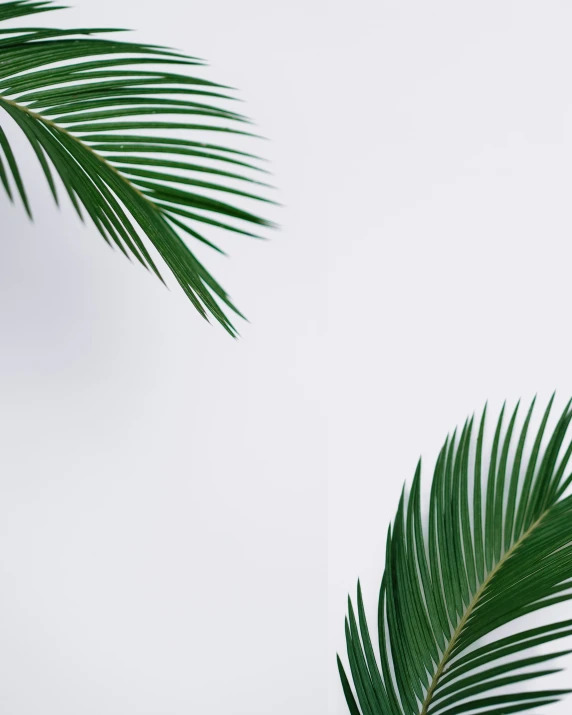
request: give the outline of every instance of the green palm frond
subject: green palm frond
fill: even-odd
[[[565,496],[572,479],[567,473],[572,444],[566,437],[572,414],[569,402],[549,437],[546,428],[553,400],[549,401],[529,450],[527,437],[534,405],[534,400],[521,427],[516,428],[518,405],[507,421],[504,406],[495,428],[490,459],[484,459],[483,443],[486,409],[478,423],[469,418],[461,431],[446,440],[437,460],[429,499],[428,524],[422,521],[421,466],[417,468],[408,497],[404,492],[387,539],[386,563],[380,591],[378,614],[378,653],[373,649],[359,583],[356,614],[350,599],[346,628],[347,654],[353,689],[339,657],[338,668],[351,715],[457,715],[461,713],[515,713],[552,703],[570,691],[561,689],[518,690],[520,684],[559,671],[545,664],[571,650],[538,654],[534,649],[572,634],[572,619],[526,629],[503,637],[496,630],[522,617],[572,598],[572,496]]]
[[[86,213],[105,240],[162,278],[146,244],[149,240],[202,317],[214,316],[232,335],[236,333],[223,307],[238,312],[227,295],[182,239],[183,234],[217,249],[202,233],[206,227],[254,237],[271,223],[234,202],[269,201],[265,196],[267,184],[259,179],[263,170],[256,157],[227,145],[228,138],[254,136],[246,130],[247,118],[227,108],[232,98],[227,88],[199,77],[175,72],[179,66],[201,66],[201,61],[161,47],[99,37],[118,30],[86,29],[63,30],[28,27],[0,29],[0,107],[21,129],[35,153],[56,202],[58,198],[55,176],[59,176],[65,192],[81,218]],[[17,161],[5,132],[0,125],[0,180],[11,200],[18,196],[30,216],[30,204]],[[51,1],[17,0],[0,3],[0,22],[57,8]]]

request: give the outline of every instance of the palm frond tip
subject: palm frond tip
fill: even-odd
[[[176,72],[177,66],[201,66],[201,61],[161,47],[92,36],[105,31],[84,29],[9,28],[0,30],[0,108],[19,126],[35,152],[55,201],[59,201],[55,175],[59,178],[70,201],[82,218],[86,213],[106,241],[163,278],[145,243],[149,240],[202,317],[214,316],[231,334],[236,334],[225,307],[240,315],[224,291],[181,237],[185,235],[216,248],[202,233],[209,225],[234,233],[258,237],[258,232],[272,223],[235,203],[232,199],[273,203],[262,192],[269,185],[257,179],[262,170],[257,158],[228,144],[226,139],[249,135],[247,118],[227,107],[232,98],[227,88],[200,77]],[[11,201],[18,195],[30,216],[30,204],[14,152],[0,125],[0,180]],[[0,21],[60,8],[49,1],[17,0],[0,3]],[[204,141],[209,134],[226,140]]]
[[[565,496],[572,477],[567,473],[572,447],[566,433],[572,419],[569,402],[549,436],[546,429],[552,406],[551,398],[533,440],[529,436],[534,400],[520,428],[516,428],[518,405],[508,418],[504,406],[497,422],[489,460],[485,459],[483,445],[486,408],[480,420],[468,419],[459,434],[448,437],[436,462],[429,500],[428,524],[422,523],[421,466],[417,468],[408,497],[403,493],[387,540],[385,568],[380,591],[378,611],[378,652],[373,649],[360,585],[357,592],[357,614],[350,598],[346,623],[348,675],[340,658],[337,665],[351,715],[455,715],[472,712],[515,713],[552,703],[571,691],[564,689],[540,689],[517,691],[519,684],[559,671],[545,665],[555,658],[571,652],[567,650],[538,654],[537,648],[572,634],[572,620],[559,621],[500,637],[496,630],[526,615],[572,599],[572,496]]]

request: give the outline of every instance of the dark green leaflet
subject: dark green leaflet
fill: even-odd
[[[271,187],[260,180],[259,158],[235,145],[240,136],[245,140],[255,135],[245,129],[247,117],[226,107],[235,99],[229,88],[201,77],[177,72],[178,68],[201,67],[203,62],[164,47],[120,40],[117,29],[0,28],[0,110],[14,120],[32,146],[53,197],[58,202],[58,179],[80,217],[88,216],[104,239],[164,279],[147,246],[151,243],[200,314],[207,319],[211,315],[232,335],[237,334],[226,309],[241,315],[222,288],[180,237],[185,235],[224,254],[202,231],[213,227],[230,235],[258,236],[258,231],[274,225],[254,210],[241,208],[240,201],[256,201],[267,206],[273,203],[263,192]],[[11,200],[18,196],[30,215],[31,211],[18,163],[6,134],[0,125],[0,182]],[[50,1],[21,0],[0,3],[0,21],[60,8]],[[201,140],[208,134],[224,138],[220,144]],[[251,192],[236,188],[236,181],[253,188]],[[174,121],[176,115],[183,115],[183,121]],[[192,157],[192,161],[181,161],[181,157]]]
[[[564,493],[571,480],[572,439],[568,435],[572,412],[569,402],[548,435],[553,397],[543,414],[535,436],[529,437],[534,401],[517,427],[518,406],[508,414],[503,407],[495,426],[490,455],[484,452],[486,409],[478,423],[469,418],[461,430],[448,437],[437,459],[430,496],[427,533],[422,524],[421,467],[417,468],[408,496],[404,490],[387,540],[386,561],[378,607],[378,657],[371,642],[359,583],[357,597],[359,629],[350,599],[346,626],[349,678],[341,659],[337,658],[344,693],[351,715],[458,715],[475,711],[500,714],[521,712],[555,702],[572,690],[551,688],[515,692],[513,687],[560,672],[551,662],[572,653],[568,648],[540,654],[533,649],[572,635],[572,621],[561,621],[494,639],[496,629],[527,615],[551,605],[572,600],[572,497]],[[478,644],[487,635],[489,643]]]

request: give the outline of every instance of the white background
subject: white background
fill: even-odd
[[[278,715],[323,713],[326,707],[327,637],[327,527],[325,389],[326,236],[324,202],[313,208],[314,167],[321,165],[314,146],[320,120],[311,74],[316,40],[298,31],[301,17],[280,17],[262,2],[144,3],[121,0],[74,0],[75,9],[23,19],[20,25],[111,26],[138,28],[133,38],[174,46],[209,60],[208,78],[240,88],[245,110],[272,141],[255,147],[269,158],[285,209],[277,215],[284,228],[266,243],[230,236],[224,243],[229,260],[210,253],[205,259],[251,322],[239,326],[243,339],[234,342],[221,328],[207,326],[178,289],[166,290],[155,278],[108,247],[92,228],[83,227],[68,202],[57,212],[35,159],[17,142],[35,212],[35,226],[1,195],[0,309],[0,712],[4,715]],[[291,34],[277,42],[277,22]],[[292,49],[294,36],[305,38],[303,47]]]
[[[529,400],[537,390],[543,401],[556,388],[562,401],[572,395],[572,363],[570,270],[572,227],[572,93],[569,89],[572,70],[572,5],[562,2],[437,2],[354,3],[336,17],[337,51],[332,57],[332,145],[336,144],[336,185],[330,189],[329,234],[330,329],[328,341],[332,379],[329,427],[329,652],[343,651],[344,598],[360,576],[373,623],[388,523],[394,515],[403,481],[412,477],[419,454],[423,456],[427,474],[447,432],[489,399],[496,410],[503,398]],[[346,714],[334,666],[329,667],[329,714]],[[542,709],[555,715],[570,712],[570,701]],[[570,670],[551,682],[570,687]]]
[[[486,401],[572,394],[570,261],[572,176],[571,7],[563,2],[364,2],[165,1],[146,5],[128,0],[75,0],[74,9],[21,24],[136,26],[135,38],[171,45],[211,60],[210,78],[239,87],[247,108],[271,143],[263,144],[280,186],[282,231],[265,244],[238,239],[226,243],[232,259],[208,262],[250,319],[237,343],[202,323],[179,291],[168,292],[149,275],[108,249],[94,231],[79,224],[69,206],[56,212],[37,166],[19,142],[36,217],[34,226],[3,197],[0,275],[0,487],[0,705],[10,715],[134,714],[346,715],[333,658],[342,647],[345,597],[361,576],[371,617],[381,573],[385,533],[404,480],[410,477],[420,453],[429,466],[446,432]]]

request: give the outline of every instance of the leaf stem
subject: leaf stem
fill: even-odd
[[[163,214],[161,210],[149,197],[144,194],[127,178],[102,156],[85,143],[74,134],[54,122],[22,105],[4,96],[0,95],[0,105],[4,103],[8,104],[48,126],[52,127],[57,131],[66,135],[84,149],[89,152],[118,176],[131,190],[137,194],[153,207],[158,213]]]
[[[482,583],[457,626],[446,648],[424,699],[420,715],[427,715],[433,696],[454,649],[458,639],[467,623],[472,613],[477,606],[479,600],[494,577],[503,565],[512,555],[525,539],[532,533],[545,517],[548,512],[546,510],[511,547],[491,570]]]

